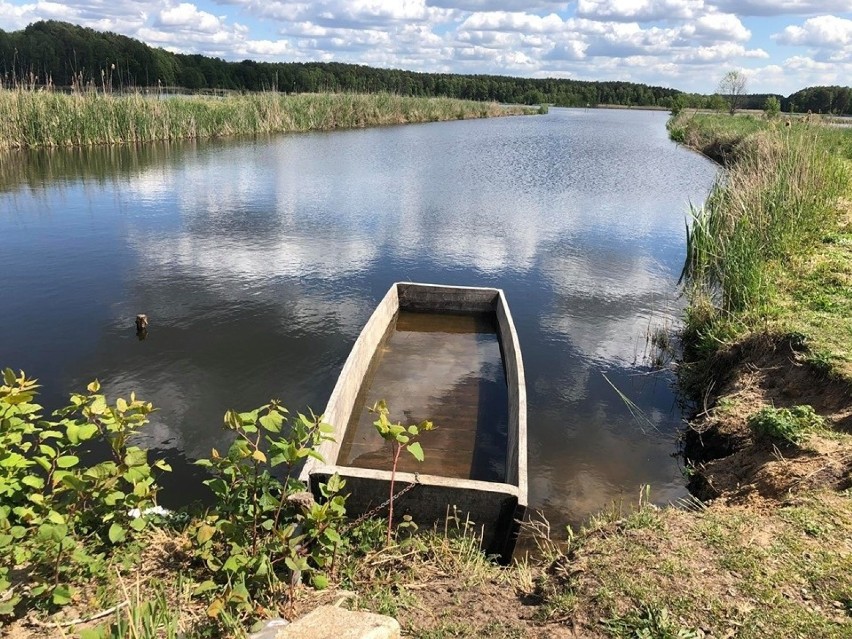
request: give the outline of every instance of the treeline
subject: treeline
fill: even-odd
[[[800,112],[829,113],[839,115],[852,115],[852,88],[836,86],[818,86],[803,89],[791,95],[788,99],[787,110],[791,110],[788,103],[792,103],[792,110]]]
[[[199,55],[175,54],[128,37],[56,21],[41,21],[15,32],[0,31],[0,79],[5,87],[21,82],[38,86],[50,83],[58,87],[83,86],[108,87],[113,90],[147,87],[180,87],[188,90],[263,91],[275,90],[288,93],[349,91],[363,93],[389,92],[404,96],[440,96],[485,101],[566,106],[624,105],[672,109],[682,107],[726,109],[726,103],[720,95],[687,94],[674,89],[627,82],[592,82],[564,79],[537,79],[500,76],[423,73],[339,63],[270,63],[247,60],[235,62]],[[814,87],[802,90],[788,97],[777,95],[783,111],[852,114],[852,89],[845,87]],[[743,96],[740,108],[763,110],[768,94]]]
[[[136,87],[179,86],[190,90],[213,89],[244,91],[278,90],[286,92],[354,91],[367,93],[390,92],[405,96],[442,96],[466,99],[533,104],[549,103],[564,106],[580,106],[606,104],[671,107],[673,98],[681,92],[672,89],[625,82],[590,82],[561,79],[533,79],[498,76],[422,73],[338,63],[270,63],[249,61],[231,62],[200,55],[174,54],[128,37],[55,21],[42,21],[15,32],[0,31],[0,68],[5,84],[33,78],[37,84],[49,81],[63,87],[78,83],[110,86],[115,89]]]

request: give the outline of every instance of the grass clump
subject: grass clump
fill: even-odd
[[[848,161],[852,132],[803,122],[788,126],[756,118],[702,115],[680,116],[670,122],[672,136],[727,163],[728,170],[719,178],[703,207],[693,208],[687,231],[687,254],[681,278],[690,303],[686,315],[685,345],[690,358],[700,361],[750,333],[801,334],[811,352],[827,351],[833,367],[852,375],[852,296],[848,293],[852,275],[852,243],[848,242],[849,226],[850,165]],[[720,159],[718,148],[729,149]]]
[[[285,95],[272,92],[231,96],[220,98],[193,96],[161,100],[141,94],[117,95],[92,91],[70,94],[42,91],[0,89],[0,149],[59,147],[133,143],[347,128],[536,113],[532,107],[505,107],[498,104],[446,98],[426,98],[381,94],[338,93]]]
[[[789,409],[785,408],[764,407],[748,418],[748,424],[753,433],[759,437],[769,437],[786,441],[792,444],[797,445],[802,442],[808,433],[825,425],[825,419],[814,411],[810,405],[799,405]]]

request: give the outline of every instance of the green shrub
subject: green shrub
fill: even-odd
[[[753,433],[759,437],[769,437],[783,440],[796,445],[802,441],[808,432],[824,426],[825,422],[824,418],[817,414],[810,405],[799,405],[789,409],[785,408],[764,407],[749,418],[748,423]]]
[[[0,615],[10,615],[24,598],[37,606],[64,606],[76,598],[74,583],[85,583],[104,571],[103,559],[110,546],[123,544],[148,525],[144,512],[156,504],[157,485],[153,469],[171,470],[162,460],[149,463],[147,452],[128,443],[144,424],[154,407],[131,394],[129,401],[119,397],[113,405],[108,404],[97,380],[88,385],[88,394],[72,394],[70,405],[53,413],[52,419],[42,419],[42,407],[34,402],[38,388],[37,381],[5,368],[0,386],[0,593],[12,592],[0,604]],[[80,461],[86,446],[98,442],[110,453],[107,459],[87,467]],[[15,585],[11,581],[13,568],[16,574]]]
[[[225,427],[237,436],[225,456],[213,448],[210,458],[196,462],[211,471],[214,477],[204,482],[216,496],[216,505],[207,516],[193,523],[189,530],[194,543],[193,553],[210,571],[212,577],[195,588],[198,594],[211,593],[208,615],[215,618],[225,611],[251,615],[260,599],[272,603],[282,591],[288,592],[292,602],[292,589],[306,575],[316,588],[324,588],[328,582],[326,574],[336,554],[345,543],[340,533],[345,513],[345,497],[339,494],[346,482],[336,475],[320,486],[324,503],[317,503],[294,475],[296,467],[308,457],[321,458],[314,448],[330,438],[331,426],[323,422],[321,416],[300,414],[288,419],[286,409],[275,400],[251,412],[227,411],[224,420]]]

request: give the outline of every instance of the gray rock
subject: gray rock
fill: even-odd
[[[278,628],[273,639],[400,639],[401,631],[399,623],[391,617],[372,613],[346,610],[335,606],[326,605],[318,608],[301,618],[282,628]]]
[[[276,639],[276,633],[290,623],[286,620],[281,618],[274,618],[265,622],[259,630],[249,635],[249,639]]]

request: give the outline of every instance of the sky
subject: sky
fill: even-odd
[[[852,0],[433,0],[193,0],[82,0],[69,2],[0,0],[0,28],[11,32],[40,19],[56,19],[130,36],[175,52],[200,53],[230,60],[297,61],[336,61],[429,72],[484,73],[514,76],[633,81],[711,94],[726,71],[736,69],[748,76],[748,92],[789,94],[808,85],[849,85],[852,71]]]

